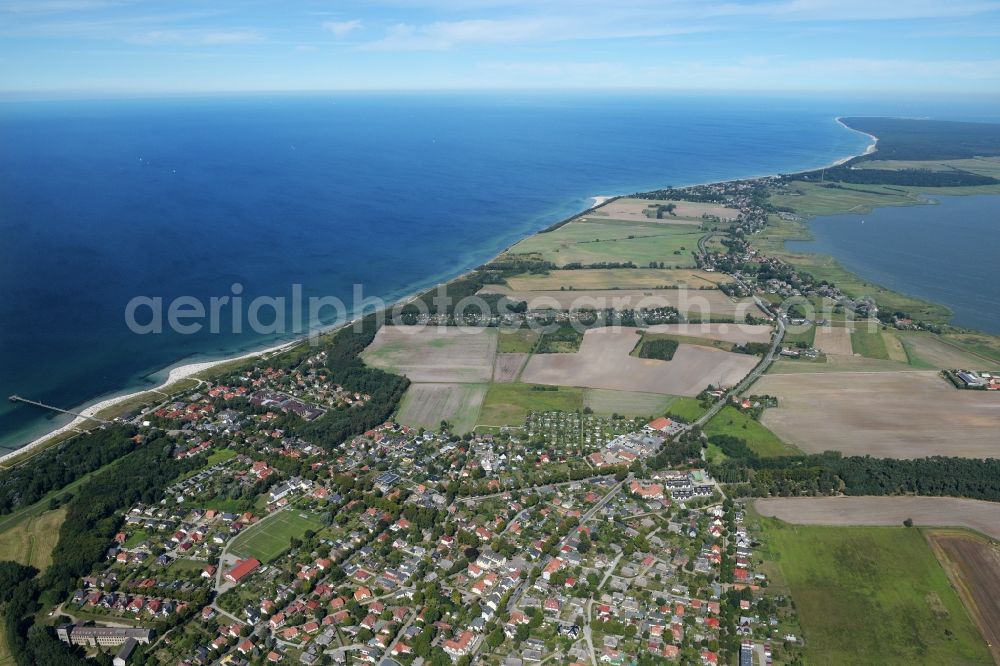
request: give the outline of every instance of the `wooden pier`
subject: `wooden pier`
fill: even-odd
[[[10,395],[9,400],[13,402],[20,402],[38,407],[84,419],[94,421],[103,425],[108,425],[112,422],[106,420],[76,412],[63,409],[37,401],[28,399],[17,395]]]

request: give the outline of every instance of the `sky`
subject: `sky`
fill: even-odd
[[[1000,1],[988,0],[485,0],[343,0],[339,1],[187,0],[0,0],[0,94],[83,93],[158,93],[260,91],[536,89],[650,89],[690,91],[943,93],[1000,94]]]

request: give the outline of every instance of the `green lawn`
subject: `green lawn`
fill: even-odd
[[[772,519],[762,519],[765,558],[773,559],[790,588],[804,634],[807,663],[820,664],[951,664],[989,664],[993,662],[984,642],[919,529],[894,528],[795,526]]]
[[[554,388],[558,390],[531,390],[534,385],[517,382],[513,383],[491,384],[484,400],[478,422],[485,426],[512,425],[523,425],[529,411],[576,411],[583,409],[583,389],[574,387],[542,387],[548,389]]]
[[[775,434],[745,413],[731,406],[726,406],[705,425],[704,432],[710,437],[717,435],[728,435],[745,440],[750,449],[760,456],[768,457],[799,454],[798,450],[782,442]]]
[[[851,334],[852,348],[854,352],[868,358],[888,360],[889,356],[885,342],[879,329],[872,331],[867,330],[868,326],[864,323],[859,323],[857,327]]]
[[[500,329],[498,340],[498,352],[503,353],[530,353],[534,348],[539,336],[537,332],[529,328],[524,327],[514,330]]]
[[[512,253],[536,253],[543,258],[560,266],[575,262],[584,264],[631,261],[640,266],[647,266],[651,261],[664,262],[665,268],[692,268],[695,264],[691,253],[696,250],[698,238],[703,234],[698,226],[637,222],[628,222],[588,218],[571,222],[553,231],[537,234],[522,241],[512,248]]]
[[[318,533],[326,526],[317,517],[306,511],[292,508],[264,520],[260,523],[248,528],[235,538],[229,550],[240,557],[254,557],[266,563],[274,560],[288,549],[292,538],[301,538],[308,529]]]
[[[132,548],[150,538],[150,533],[143,529],[139,529],[129,534],[127,539],[123,545],[127,548]]]
[[[208,455],[206,462],[206,466],[210,466],[229,460],[238,456],[239,454],[234,450],[226,448],[214,450]]]

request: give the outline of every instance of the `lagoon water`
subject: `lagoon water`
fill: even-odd
[[[207,298],[231,295],[233,283],[241,284],[246,302],[258,295],[287,296],[300,283],[305,296],[334,295],[349,301],[354,283],[363,284],[364,294],[393,299],[445,280],[484,261],[518,239],[587,206],[591,196],[813,168],[864,150],[868,139],[835,123],[836,114],[898,111],[836,101],[668,96],[651,94],[490,94],[367,94],[0,102],[0,396],[17,394],[67,408],[158,382],[166,367],[264,346],[278,336],[235,334],[224,324],[220,333],[136,335],[125,326],[124,307],[134,296]],[[1,400],[0,447],[14,448],[65,421],[42,411]]]
[[[794,251],[813,252],[834,256],[848,269],[872,282],[894,290],[948,306],[954,313],[954,324],[1000,335],[1000,283],[996,271],[1000,250],[1000,196],[938,196],[931,193],[927,196],[933,205],[878,208],[869,213],[819,217],[810,221],[809,227],[816,240],[787,242],[787,246]]]

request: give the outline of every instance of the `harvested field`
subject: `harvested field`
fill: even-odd
[[[410,385],[402,400],[398,415],[399,423],[416,428],[438,429],[441,421],[445,420],[452,424],[455,432],[462,433],[471,431],[475,426],[480,409],[488,387],[483,384],[414,383]]]
[[[916,526],[937,527],[964,527],[1000,540],[1000,505],[993,502],[961,498],[912,496],[861,496],[857,497],[784,497],[754,500],[755,508],[761,515],[778,518],[790,523],[808,525],[902,526],[904,520],[911,518]]]
[[[586,389],[583,395],[584,407],[590,407],[596,414],[607,415],[617,414],[625,416],[659,416],[663,414],[676,397],[652,393],[646,393],[631,391],[620,391],[600,389]]]
[[[849,356],[853,355],[850,330],[845,327],[820,326],[815,329],[815,334],[813,345],[828,355],[844,355]]]
[[[626,289],[650,289],[666,287],[686,287],[696,289],[732,282],[732,278],[723,273],[703,271],[696,269],[620,268],[618,269],[594,269],[554,270],[544,274],[526,274],[507,278],[507,283],[514,291],[529,291],[569,289],[582,290]]]
[[[697,395],[709,384],[734,384],[744,377],[759,361],[756,357],[689,345],[680,345],[671,361],[665,361],[636,358],[629,355],[638,341],[637,328],[604,328],[587,330],[578,353],[533,355],[522,373],[522,381],[539,384],[571,386],[691,396]]]
[[[747,313],[759,318],[763,315],[752,299],[734,300],[718,290],[685,289],[619,290],[585,290],[563,291],[558,290],[516,291],[501,285],[487,285],[479,293],[500,293],[515,301],[526,301],[530,310],[549,309],[575,310],[612,308],[617,309],[628,309],[673,307],[686,316],[700,320],[715,317],[732,318],[743,322]]]
[[[717,204],[683,201],[673,201],[647,200],[628,198],[621,198],[606,204],[597,210],[588,214],[589,217],[607,217],[619,220],[636,221],[657,221],[678,224],[682,223],[699,224],[703,222],[702,215],[711,215],[724,220],[734,219],[740,214],[738,210]],[[656,220],[655,215],[651,218],[644,213],[649,206],[673,204],[675,207],[672,215],[665,213],[662,220]]]
[[[932,548],[952,582],[963,602],[991,650],[995,662],[1000,664],[1000,546],[977,535],[947,530],[929,530],[927,536]]]
[[[849,455],[870,455],[878,457],[907,458],[940,455],[981,458],[1000,456],[1000,439],[996,436],[1000,423],[1000,395],[985,392],[956,390],[935,371],[910,371],[898,372],[837,372],[764,375],[755,386],[755,392],[778,396],[779,406],[766,411],[760,422],[784,440],[811,454],[833,449]]]
[[[666,324],[650,326],[645,330],[649,333],[694,337],[735,343],[758,342],[770,342],[773,328],[768,325],[701,323],[692,323],[688,324]]]
[[[1000,364],[986,357],[977,355],[948,342],[935,334],[913,331],[900,331],[898,334],[914,366],[939,369],[965,368],[970,369],[1000,369]]]
[[[496,358],[493,375],[493,381],[503,383],[512,382],[516,380],[525,362],[530,355],[526,353],[499,353]]]
[[[407,376],[412,382],[467,383],[484,383],[491,381],[497,344],[497,330],[493,329],[462,330],[456,327],[392,326],[383,326],[361,357],[370,365]]]

